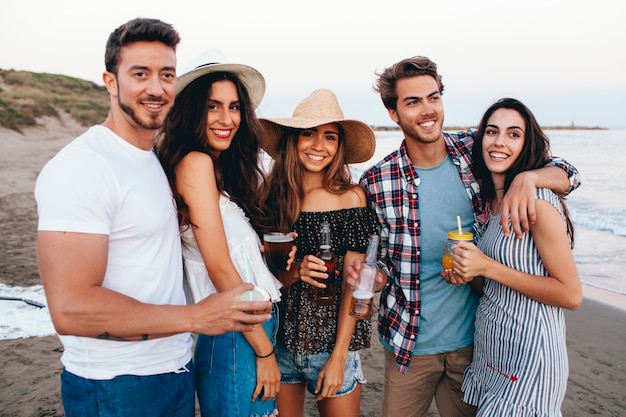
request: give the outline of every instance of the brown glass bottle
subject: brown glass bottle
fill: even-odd
[[[332,250],[332,245],[330,233],[330,223],[323,223],[321,231],[321,242],[320,240],[319,252],[315,255],[324,261],[327,269],[328,278],[319,280],[319,282],[326,284],[326,288],[315,288],[314,295],[314,299],[318,305],[334,305],[336,300],[336,284],[335,269],[336,257]]]

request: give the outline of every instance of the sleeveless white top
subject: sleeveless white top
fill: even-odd
[[[260,251],[261,242],[242,209],[226,195],[221,195],[219,202],[220,211],[229,248],[230,258],[243,281],[252,283],[265,289],[269,293],[272,303],[280,300],[280,289],[282,285],[267,268]],[[196,302],[217,291],[209,276],[193,233],[192,227],[184,227],[181,231],[183,242],[182,250],[187,294],[191,302]]]

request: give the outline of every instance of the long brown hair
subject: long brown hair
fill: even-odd
[[[285,127],[278,145],[278,152],[268,175],[267,188],[264,199],[269,223],[274,229],[286,232],[291,231],[294,224],[300,214],[301,201],[304,197],[303,179],[305,170],[298,158],[297,149],[298,138],[302,129],[289,128]],[[341,125],[337,123],[339,130],[339,140],[337,152],[332,162],[325,170],[322,185],[324,189],[331,193],[340,194],[352,188],[350,169],[345,162],[345,134]]]
[[[188,207],[177,189],[175,171],[176,166],[189,152],[196,151],[205,153],[213,159],[215,175],[218,189],[222,193],[226,192],[244,211],[258,234],[264,233],[266,221],[262,203],[261,190],[265,181],[265,177],[259,165],[260,141],[263,131],[262,127],[256,116],[247,90],[235,75],[225,72],[216,72],[198,78],[188,85],[177,96],[175,102],[164,121],[163,127],[156,141],[155,150],[166,174],[175,199],[181,225],[192,225],[189,215]],[[241,123],[229,148],[216,157],[210,152],[206,130],[209,100],[212,84],[222,80],[229,80],[236,85],[241,107]]]

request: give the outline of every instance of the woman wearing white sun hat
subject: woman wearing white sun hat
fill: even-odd
[[[265,92],[265,80],[257,70],[245,65],[228,63],[218,50],[210,50],[197,59],[178,80],[176,100],[165,121],[162,134],[158,138],[156,149],[169,180],[177,203],[183,241],[183,253],[187,284],[195,302],[214,292],[226,290],[244,281],[251,282],[265,290],[274,303],[280,299],[280,283],[268,270],[261,255],[259,234],[263,232],[264,217],[259,192],[265,179],[259,168],[259,144],[262,128],[254,112]],[[274,353],[273,339],[276,318],[246,334],[234,332],[219,336],[198,335],[194,356],[197,392],[202,416],[239,417],[276,415],[275,398],[279,385],[280,374]]]

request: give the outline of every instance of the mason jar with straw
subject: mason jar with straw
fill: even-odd
[[[457,216],[457,223],[458,229],[456,230],[449,231],[447,235],[447,241],[443,248],[442,259],[442,266],[444,270],[454,269],[453,262],[453,249],[456,244],[460,241],[473,241],[473,233],[469,232],[464,232],[462,229],[461,220],[460,216]]]

